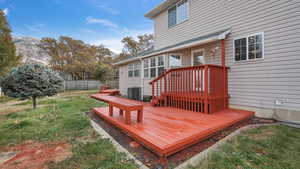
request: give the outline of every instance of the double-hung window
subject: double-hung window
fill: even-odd
[[[136,63],[132,63],[128,65],[128,77],[139,77],[140,71],[140,63],[138,62],[134,62]]]
[[[154,78],[160,75],[164,72],[165,66],[165,59],[164,55],[160,55],[162,56],[153,57],[145,59],[144,60],[144,78]]]
[[[188,19],[189,12],[188,5],[188,0],[183,0],[181,1],[172,7],[168,10],[168,26],[171,27],[184,21]]]
[[[263,54],[264,42],[263,43],[264,39],[263,33],[259,33],[257,34],[256,34],[234,40],[234,57],[235,61],[243,61],[259,59],[263,58],[264,52]]]
[[[134,62],[134,77],[139,77],[140,73],[140,69],[141,65],[140,67],[140,62],[136,62],[135,64]]]
[[[148,78],[149,76],[149,59],[144,59],[144,66],[143,64],[144,68],[144,78]]]
[[[150,77],[152,78],[156,77],[156,59],[157,58],[153,57],[151,58],[150,59]]]
[[[132,63],[128,65],[128,77],[133,77],[134,64]]]
[[[158,60],[157,67],[157,71],[159,77],[162,73],[164,73],[165,68],[164,65],[164,56],[158,56],[157,59]]]

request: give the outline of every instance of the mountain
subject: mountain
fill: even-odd
[[[17,52],[17,54],[21,54],[23,57],[22,59],[23,63],[39,63],[44,65],[48,65],[50,60],[50,56],[38,46],[40,43],[40,41],[41,40],[30,37],[14,37],[13,40],[15,44]]]

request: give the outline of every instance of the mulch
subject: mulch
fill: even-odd
[[[273,123],[276,121],[268,119],[256,118],[256,117],[246,120],[234,125],[227,128],[219,132],[207,139],[195,144],[191,146],[168,157],[167,158],[167,164],[161,164],[158,156],[142,145],[141,145],[134,140],[123,132],[109,123],[102,119],[93,112],[87,112],[88,117],[95,122],[100,126],[108,133],[121,145],[125,148],[133,155],[145,165],[152,169],[174,168],[192,157],[197,154],[203,151],[213,145],[220,140],[236,130],[242,127],[252,124],[264,124]]]

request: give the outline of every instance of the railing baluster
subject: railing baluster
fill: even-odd
[[[152,104],[160,106],[169,106],[193,111],[198,112],[206,113],[210,113],[218,111],[222,109],[226,109],[228,105],[228,72],[227,68],[215,65],[203,65],[199,66],[184,68],[178,68],[169,70],[157,78],[150,82],[150,84],[152,87],[152,96],[153,100]]]

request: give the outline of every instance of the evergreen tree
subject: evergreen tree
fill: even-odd
[[[1,9],[0,12],[0,77],[9,71],[10,69],[18,64],[21,57],[16,55],[16,48],[13,42],[11,35],[11,30],[4,13]]]
[[[36,99],[40,97],[47,96],[51,96],[55,95],[62,86],[63,79],[57,73],[50,69],[44,66],[37,64],[28,64],[15,68],[3,78],[0,82],[0,87],[2,87],[4,94],[11,97],[22,99],[32,99],[33,103],[33,108],[36,108]]]

